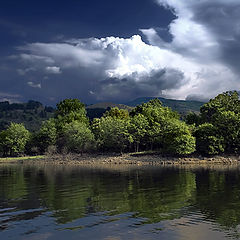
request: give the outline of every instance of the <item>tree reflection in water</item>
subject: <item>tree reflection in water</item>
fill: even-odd
[[[0,166],[0,214],[11,213],[8,217],[0,217],[1,229],[5,231],[12,222],[35,218],[48,211],[58,224],[66,224],[75,220],[101,213],[101,215],[111,217],[108,221],[116,221],[114,217],[123,214],[130,214],[132,218],[140,218],[139,225],[158,223],[162,221],[180,219],[193,212],[199,212],[204,216],[205,220],[217,223],[223,231],[231,229],[236,231],[235,238],[238,233],[237,229],[240,222],[240,180],[238,168],[232,169],[218,170],[203,168],[189,169],[169,167],[151,167],[115,169],[57,166],[37,166],[11,165],[11,166]]]

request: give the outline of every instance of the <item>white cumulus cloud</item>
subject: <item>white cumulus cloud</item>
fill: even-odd
[[[81,90],[83,88],[87,87],[89,92],[94,91],[99,99],[111,98],[112,99],[128,98],[147,95],[156,96],[161,95],[164,90],[174,89],[178,88],[188,82],[194,74],[195,65],[189,61],[184,59],[180,54],[174,53],[164,49],[144,43],[139,35],[135,35],[127,39],[114,37],[82,39],[76,39],[62,43],[51,43],[45,44],[33,43],[20,48],[31,53],[28,59],[26,52],[24,55],[27,60],[33,56],[38,56],[36,64],[33,60],[32,64],[44,67],[48,73],[60,73],[62,68],[63,73],[63,78],[66,78],[65,74],[74,73],[74,79],[67,79],[76,85],[75,89]],[[49,59],[60,67],[49,66]],[[41,64],[39,64],[39,59],[42,59]],[[61,90],[66,90],[66,87]]]

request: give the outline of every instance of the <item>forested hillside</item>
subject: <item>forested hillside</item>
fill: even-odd
[[[43,106],[40,102],[30,100],[26,103],[14,103],[10,104],[8,101],[2,102],[0,102],[0,130],[2,130],[6,128],[12,122],[19,123],[23,123],[26,128],[30,131],[34,131],[39,129],[41,125],[42,121],[48,119],[54,115],[54,108],[50,107]]]
[[[198,113],[200,112],[200,108],[204,103],[205,102],[196,101],[178,100],[162,98],[163,97],[158,97],[158,99],[162,102],[163,106],[169,107],[173,110],[178,112],[178,113],[182,115],[186,115],[189,112],[193,112]],[[126,105],[134,107],[140,104],[145,103],[155,98],[153,97],[141,97],[143,98],[138,98],[132,101],[125,103]]]
[[[107,102],[100,102],[102,103],[98,103],[90,105],[86,107],[87,115],[91,120],[95,118],[99,118],[103,116],[103,115],[106,111],[111,109],[112,108],[117,107],[117,108],[126,110],[130,111],[134,108],[123,104],[118,104]]]

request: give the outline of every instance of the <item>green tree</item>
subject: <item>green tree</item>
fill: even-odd
[[[206,155],[211,155],[218,154],[224,152],[224,139],[220,134],[219,136],[218,128],[210,123],[204,123],[197,128],[194,134],[196,138],[196,148],[199,153]]]
[[[49,146],[53,146],[56,145],[57,136],[57,132],[56,123],[55,119],[50,119],[48,120],[43,122],[41,127],[39,131],[37,133],[35,138],[36,144],[38,147],[41,153],[42,153],[46,152]]]
[[[176,119],[172,119],[167,121],[165,126],[163,130],[162,145],[163,143],[163,151],[173,154],[183,155],[193,153],[196,149],[195,138],[192,136],[188,126],[183,122],[180,122],[182,121]]]
[[[191,125],[199,126],[200,125],[202,120],[201,121],[201,117],[200,115],[193,112],[189,112],[185,117],[184,119],[186,123],[186,124]]]
[[[140,114],[139,114],[132,117],[131,116],[129,127],[129,133],[132,138],[132,140],[134,144],[134,148],[135,152],[138,152],[139,150],[139,145],[144,145],[146,144],[146,140],[147,134],[149,131],[149,124],[146,117],[144,115]]]
[[[93,150],[95,141],[94,136],[90,129],[85,124],[78,121],[74,121],[65,125],[63,129],[63,133],[65,144],[65,145],[70,152],[81,153],[81,154],[86,151]]]
[[[62,150],[66,148],[65,143],[66,145],[64,133],[64,128],[66,125],[76,121],[82,124],[89,126],[89,120],[86,115],[86,112],[85,105],[82,103],[77,99],[66,99],[57,104],[57,107],[55,115],[57,132],[57,146],[59,151],[64,151]]]
[[[216,130],[218,136],[213,135],[211,141],[218,145],[218,144],[223,145],[225,152],[230,153],[236,153],[240,152],[240,103],[239,96],[238,92],[234,91],[231,91],[220,94],[213,99],[211,99],[208,103],[204,104],[202,108],[200,109],[203,122],[211,123]],[[211,154],[214,154],[215,150],[213,150]],[[215,152],[221,152],[219,149]],[[207,150],[207,152],[211,152],[211,150]],[[219,138],[221,140],[219,144]]]
[[[58,126],[59,128],[63,127],[65,124],[70,123],[74,121],[78,121],[87,124],[89,124],[89,121],[86,115],[86,112],[85,105],[82,103],[77,99],[66,99],[57,104],[56,114],[55,115],[58,121],[57,120]]]
[[[175,119],[179,119],[179,114],[171,109],[167,107],[163,107],[161,101],[158,99],[153,99],[146,103],[141,104],[136,107],[130,112],[130,116],[134,116],[138,114],[142,114],[143,115],[148,119],[149,123],[156,122],[162,123],[165,119],[170,119],[174,118]]]
[[[128,119],[129,117],[129,112],[127,110],[123,109],[119,109],[118,107],[113,107],[115,108],[112,108],[108,111],[105,112],[103,116],[106,117],[111,117],[121,119]]]
[[[229,153],[239,153],[240,151],[240,113],[236,114],[235,112],[231,111],[221,111],[223,112],[219,112],[215,118],[214,124],[215,126],[218,130],[219,135],[221,135],[223,139],[224,139],[225,151]]]
[[[118,152],[122,152],[132,141],[132,139],[128,131],[129,125],[129,121],[124,120],[107,116],[108,117],[103,117],[99,119],[95,119],[93,123],[93,130],[95,135],[98,142],[99,147],[104,150],[109,150]]]
[[[9,127],[5,130],[1,132],[0,137],[0,147],[2,152],[4,156],[16,156],[24,153],[26,144],[30,137],[30,132],[25,128],[23,124],[11,123]]]
[[[240,103],[239,96],[238,92],[234,91],[230,91],[220,94],[213,99],[212,99],[207,103],[202,106],[200,110],[201,114],[201,119],[202,117],[203,121],[212,123],[216,120],[215,119],[220,112],[227,111],[231,111],[237,114],[238,113],[240,113]]]
[[[154,99],[147,102],[149,103],[144,103],[138,106],[130,112],[130,116],[133,117],[139,114],[141,114],[147,119],[149,127],[146,136],[147,141],[150,145],[152,151],[153,147],[158,148],[162,148],[164,131],[163,133],[163,131],[168,121],[174,119],[179,119],[179,115],[178,114],[167,107],[163,107],[161,101],[158,99]]]

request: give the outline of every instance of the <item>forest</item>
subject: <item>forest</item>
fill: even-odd
[[[150,150],[169,155],[187,155],[196,153],[203,155],[230,154],[238,154],[240,151],[240,103],[238,91],[230,91],[218,95],[202,106],[199,114],[190,112],[182,120],[179,114],[168,107],[163,106],[159,99],[154,99],[137,106],[130,111],[114,107],[105,112],[102,117],[91,120],[87,117],[85,105],[77,99],[66,99],[58,103],[55,113],[47,120],[43,121],[39,130],[29,132],[22,123],[12,123],[5,129],[0,132],[0,155],[3,157],[10,156],[35,155],[49,153],[53,154],[58,153],[62,154],[69,153],[93,153],[97,152],[104,153],[114,152],[118,153],[146,151]]]

